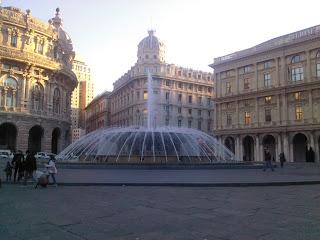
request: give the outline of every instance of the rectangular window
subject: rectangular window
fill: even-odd
[[[231,83],[230,82],[226,82],[226,91],[227,95],[229,93],[231,93]]]
[[[192,102],[192,96],[189,96],[188,98],[190,105]]]
[[[250,86],[249,79],[244,79],[244,89],[246,89],[246,90],[250,88]]]
[[[271,96],[267,96],[266,98],[265,96],[265,102],[266,104],[270,104],[272,100],[272,97]]]
[[[43,45],[41,42],[38,46],[38,53],[43,54]]]
[[[201,92],[202,92],[202,86],[198,86],[198,91]]]
[[[211,106],[211,98],[207,98],[207,106]]]
[[[265,109],[265,122],[271,122],[272,118],[271,117],[271,109]]]
[[[301,106],[296,106],[295,109],[296,120],[302,120],[303,118],[303,111]]]
[[[178,102],[181,102],[182,100],[182,94],[178,94]]]
[[[178,112],[180,115],[182,110],[181,107],[178,107]]]
[[[202,126],[202,121],[200,119],[198,122],[198,129],[201,130]]]
[[[231,126],[232,124],[232,115],[231,114],[227,114],[227,126]]]
[[[182,89],[183,87],[183,86],[181,82],[178,83],[178,88]]]
[[[168,126],[169,124],[169,119],[167,117],[165,120],[165,125]]]
[[[264,62],[264,69],[268,69],[271,68],[271,61],[268,61]]]
[[[178,127],[181,127],[181,124],[182,122],[180,118],[178,121]]]
[[[192,109],[188,109],[189,116],[190,115],[192,115]]]
[[[12,35],[11,38],[11,46],[13,47],[17,47],[17,36],[16,35]]]
[[[247,112],[245,112],[245,123],[246,125],[251,124],[251,113]]]
[[[181,71],[178,71],[178,76],[181,76]]]
[[[166,80],[166,86],[170,86],[170,81],[168,80]]]
[[[251,71],[251,66],[245,66],[244,69],[244,73],[247,73]]]
[[[192,126],[192,120],[188,120],[188,128],[191,128]]]
[[[211,115],[211,111],[209,109],[208,111],[208,117],[212,116]]]
[[[295,100],[297,101],[301,101],[302,97],[301,92],[297,92],[293,95],[295,96]]]
[[[146,91],[144,91],[143,95],[143,99],[146,100],[148,99],[148,92]]]
[[[211,121],[208,121],[207,126],[208,133],[210,130],[211,132]]]
[[[169,100],[169,92],[166,92],[165,99],[168,100]]]
[[[137,100],[140,100],[140,92],[138,90],[136,93]]]
[[[200,97],[202,96],[198,97],[198,104],[201,105],[202,103],[202,97]]]
[[[304,72],[303,67],[294,67],[296,68],[292,68],[291,73],[291,77],[292,81],[296,82],[297,81],[302,81],[304,78]]]
[[[188,88],[189,86],[189,90],[193,90],[193,85],[191,84],[189,84]]]
[[[198,110],[198,115],[201,116],[201,110]]]
[[[316,66],[316,76],[319,77],[320,77],[320,63],[317,63]]]
[[[265,73],[264,76],[264,86],[267,87],[271,87],[271,74],[269,73]]]

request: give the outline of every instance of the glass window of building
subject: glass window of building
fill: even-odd
[[[207,98],[207,106],[210,106],[211,104],[211,98]]]
[[[178,112],[180,115],[182,110],[181,107],[178,107]]]
[[[226,82],[226,91],[227,95],[229,93],[231,93],[231,83],[230,82]]]
[[[271,109],[265,109],[265,122],[271,122],[271,118],[272,120],[271,115]]]
[[[292,57],[291,62],[292,63],[297,63],[302,61],[302,56],[300,55],[296,55]]]
[[[209,109],[208,111],[208,117],[212,116],[211,115],[211,111]]]
[[[202,105],[202,97],[200,95],[198,98],[198,104],[201,105]]]
[[[188,101],[191,105],[192,101],[192,96],[191,94],[188,98]]]
[[[144,91],[143,95],[143,99],[146,100],[148,99],[148,92],[146,91]],[[128,100],[129,102],[129,98],[128,96]]]
[[[294,93],[295,100],[297,101],[301,101],[302,97],[302,96],[301,92],[298,92]]]
[[[189,84],[188,88],[189,86],[189,90],[193,90],[193,85],[191,84]]]
[[[198,91],[201,92],[202,92],[202,86],[198,86]]]
[[[182,94],[178,94],[178,102],[181,102],[182,100]]]
[[[244,79],[244,89],[246,89],[246,90],[250,88],[250,84],[249,79]]]
[[[166,80],[166,86],[170,86],[170,80]]]
[[[271,61],[268,61],[264,62],[264,69],[268,69],[271,68]]]
[[[201,116],[201,110],[198,110],[198,116]]]
[[[165,100],[169,100],[169,92],[166,92],[165,98],[167,99]]]
[[[189,116],[190,115],[192,115],[192,109],[188,109]]]
[[[251,124],[251,113],[249,112],[245,112],[245,123],[246,125]]]
[[[271,96],[267,96],[266,98],[265,96],[265,102],[266,104],[270,104],[272,100],[272,97]]]
[[[316,66],[316,76],[319,77],[320,77],[320,63],[317,63]]]
[[[178,72],[178,76],[181,76],[182,75],[180,69]]]
[[[265,73],[264,76],[264,86],[267,87],[271,87],[271,74],[269,73]]]
[[[137,100],[141,99],[140,98],[140,92],[138,90],[136,93]]]
[[[295,67],[291,69],[291,77],[292,81],[296,82],[299,81],[303,80],[304,78],[304,71],[303,67]]]
[[[168,126],[169,124],[169,118],[166,118],[165,121],[165,125]]]
[[[232,115],[231,114],[227,114],[227,126],[231,126],[232,124]]]
[[[198,129],[201,130],[202,126],[202,121],[200,120],[198,120]]]
[[[178,119],[178,127],[181,127],[181,123],[182,123],[181,119]]]
[[[192,126],[192,120],[188,120],[188,128],[191,128]]]
[[[183,87],[183,85],[180,81],[178,84],[178,88],[182,89]]]
[[[301,106],[296,106],[295,109],[296,120],[302,120],[303,118],[303,111]]]
[[[38,46],[38,53],[43,54],[43,46],[44,48],[43,43],[39,43]]]
[[[14,33],[11,37],[11,46],[13,47],[17,47],[17,35],[15,34]]]

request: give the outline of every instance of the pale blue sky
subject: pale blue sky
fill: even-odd
[[[2,6],[14,6],[24,10],[29,8],[33,16],[46,21],[54,15],[56,7],[60,7],[65,29],[71,36],[75,50],[91,67],[94,80],[96,84],[96,93],[101,93],[104,89],[112,90],[112,83],[127,71],[136,62],[137,46],[140,40],[147,36],[147,30],[152,27],[156,30],[156,35],[167,45],[167,62],[204,71],[213,71],[207,65],[212,63],[214,58],[253,46],[272,38],[305,28],[320,24],[319,10],[320,6],[320,0],[295,0],[287,1],[273,0],[263,1],[245,0],[241,1],[233,0],[214,1],[210,0],[2,0]]]

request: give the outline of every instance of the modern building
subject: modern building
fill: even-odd
[[[277,161],[279,153],[283,152],[289,161],[306,161],[309,155],[306,149],[311,147],[315,153],[315,159],[319,162],[320,134],[320,25],[272,39],[253,47],[214,59],[214,63],[210,65],[214,70],[216,86],[215,91],[215,121],[214,130],[221,142],[228,146],[236,155],[240,159],[246,161],[262,161],[265,147],[270,149]]]
[[[155,96],[154,108],[156,109],[156,117],[153,121],[155,126],[174,126],[192,128],[196,128],[208,133],[212,133],[213,121],[213,106],[212,99],[214,94],[213,87],[213,74],[181,67],[173,64],[166,63],[165,49],[165,45],[154,35],[154,31],[150,30],[148,36],[141,41],[138,46],[137,62],[130,70],[114,83],[114,90],[110,93],[111,109],[111,126],[128,126],[132,125],[143,126],[147,126],[147,108],[146,104],[148,96],[148,90],[147,81],[149,72],[152,78],[153,92]]]
[[[76,141],[86,133],[85,128],[85,109],[92,100],[94,95],[94,84],[91,78],[90,69],[88,65],[77,55],[73,61],[72,70],[76,75],[78,80],[78,84],[72,94],[71,106],[72,132],[72,142]]]
[[[1,26],[0,37],[0,117],[0,147],[13,150],[21,150],[44,151],[56,153],[69,144],[70,138],[70,106],[71,94],[77,83],[77,79],[72,70],[72,63],[74,55],[71,39],[62,27],[62,21],[58,8],[55,16],[48,23],[34,18],[29,9],[25,13],[15,7],[2,7],[0,11],[0,22]]]
[[[97,129],[106,127],[110,126],[110,120],[111,122],[110,115],[110,92],[106,91],[99,95],[94,98],[85,109],[86,123],[86,133],[88,133]]]

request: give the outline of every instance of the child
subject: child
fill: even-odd
[[[5,169],[4,170],[6,174],[6,180],[7,182],[11,181],[12,174],[12,170],[13,168],[9,161],[7,161],[7,164]]]

